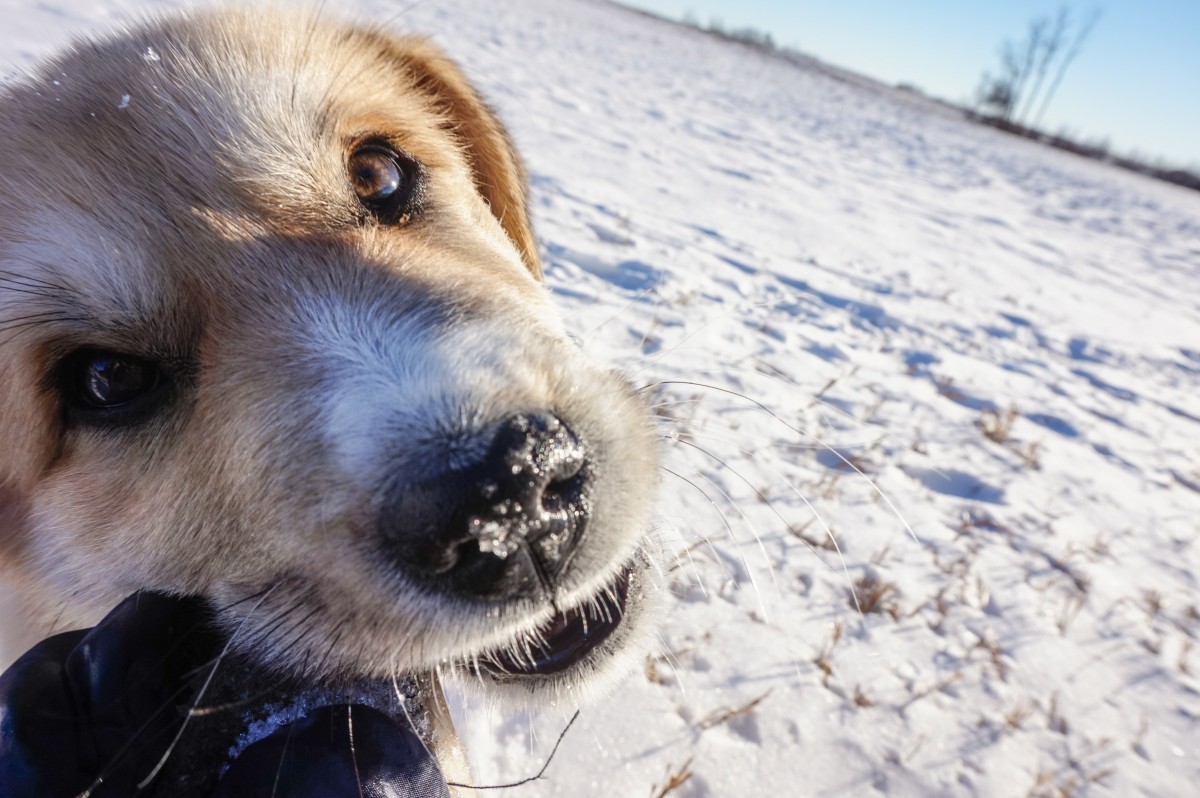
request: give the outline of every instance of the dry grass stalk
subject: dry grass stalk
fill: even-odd
[[[829,682],[833,674],[833,670],[831,658],[833,651],[840,640],[843,629],[841,622],[834,623],[830,639],[812,661],[822,673],[822,686],[829,688]]]
[[[961,670],[951,674],[945,678],[926,687],[916,691],[899,707],[902,710],[916,702],[934,693],[943,691],[964,678],[964,674]]]
[[[769,696],[772,690],[767,690],[766,692],[746,704],[733,708],[723,708],[715,711],[697,723],[697,729],[706,730],[738,717],[748,716],[761,702]]]
[[[667,780],[661,788],[656,785],[652,786],[651,794],[652,798],[663,798],[686,783],[693,776],[690,767],[692,760],[690,757],[679,769],[669,774]]]
[[[986,437],[994,442],[1002,445],[1008,443],[1012,438],[1012,428],[1020,414],[1015,405],[1011,405],[1004,412],[991,408],[984,409],[978,424]]]
[[[894,583],[886,581],[874,574],[865,574],[854,583],[850,597],[851,604],[855,605],[855,599],[857,595],[857,605],[864,614],[879,613],[886,613],[896,620],[899,615],[899,608],[894,599],[898,591]]]

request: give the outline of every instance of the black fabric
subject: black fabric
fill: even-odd
[[[363,706],[342,704],[318,709],[245,749],[213,789],[222,761],[188,765],[205,772],[165,784],[166,774],[140,791],[137,785],[153,772],[173,743],[200,685],[223,644],[203,603],[142,592],[125,601],[93,629],[56,635],[35,646],[0,677],[0,795],[4,798],[74,798],[89,789],[91,798],[151,798],[160,795],[224,798],[329,798],[361,795],[367,798],[448,798],[449,792],[436,763],[406,721]],[[184,782],[204,786],[183,790]],[[193,749],[185,736],[179,746]],[[224,742],[213,750],[229,751]]]
[[[337,798],[359,796],[366,798],[449,798],[448,788],[434,760],[429,755],[413,730],[375,710],[361,706],[344,705],[323,708],[249,747],[233,764],[219,784],[214,798]]]
[[[218,641],[207,628],[208,612],[196,601],[170,599],[154,594],[139,594],[124,601],[94,629],[57,635],[36,646],[0,677],[0,780],[6,798],[76,796],[92,787],[93,798],[122,798],[136,794],[136,785],[156,766],[180,722],[177,706],[189,691],[186,680],[187,671],[213,656]]]

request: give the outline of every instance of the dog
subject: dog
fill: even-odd
[[[659,446],[647,401],[623,376],[590,361],[565,331],[542,284],[523,164],[501,122],[448,57],[424,39],[330,21],[311,11],[214,10],[154,21],[75,47],[2,87],[0,102],[0,438],[0,569],[30,638],[91,622],[123,597],[140,589],[205,598],[235,650],[264,668],[309,680],[462,672],[491,692],[541,698],[581,692],[615,678],[646,634],[653,554],[649,536]]]

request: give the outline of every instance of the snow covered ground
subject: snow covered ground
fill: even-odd
[[[435,0],[413,3],[355,0],[353,14],[430,34],[464,64],[507,119],[528,161],[548,280],[574,330],[599,358],[621,365],[656,394],[666,453],[659,524],[670,557],[661,647],[604,704],[586,707],[542,780],[506,793],[525,796],[1192,795],[1200,774],[1200,196],[975,126],[920,98],[782,60],[594,0]],[[538,771],[574,706],[517,716],[466,705],[459,720],[480,784],[514,781]],[[1,0],[0,63],[18,68],[74,34],[167,3]]]

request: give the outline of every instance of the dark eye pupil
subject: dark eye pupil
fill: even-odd
[[[373,151],[362,151],[353,156],[350,163],[350,173],[355,192],[362,201],[377,202],[386,200],[394,195],[401,187],[404,177],[399,167],[394,160],[385,153]]]
[[[135,360],[103,356],[99,356],[88,362],[85,374],[84,394],[87,401],[95,406],[108,407],[125,403],[144,393],[155,385],[155,372],[149,364]]]

